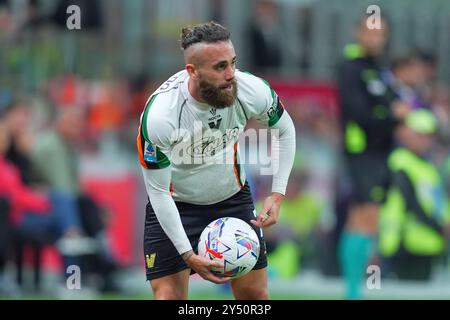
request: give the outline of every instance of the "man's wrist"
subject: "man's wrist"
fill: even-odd
[[[188,262],[189,259],[194,255],[194,251],[192,250],[185,252],[182,254],[181,255],[182,259],[183,257],[184,262]]]
[[[272,192],[271,195],[272,199],[276,202],[280,203],[284,200],[285,196],[282,194],[278,192]]]

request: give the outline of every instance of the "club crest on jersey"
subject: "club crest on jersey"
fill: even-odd
[[[155,163],[157,162],[156,151],[154,147],[150,144],[148,144],[145,150],[144,159],[146,162],[150,162]]]
[[[210,129],[218,129],[222,120],[222,116],[219,114],[217,114],[217,112],[216,108],[212,107],[210,110],[210,112],[212,115],[212,117],[208,119],[208,124]]]

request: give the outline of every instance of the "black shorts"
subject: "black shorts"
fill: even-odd
[[[222,217],[234,217],[239,218],[247,222],[252,226],[259,238],[261,247],[259,258],[253,270],[261,269],[267,267],[266,247],[264,239],[260,228],[256,227],[249,222],[255,218],[255,210],[248,184],[246,183],[238,193],[227,199],[218,203],[210,205],[197,205],[180,202],[176,202],[185,231],[191,243],[193,249],[197,254],[197,246],[199,237],[206,226],[211,222]],[[177,273],[189,267],[183,260],[174,246],[161,227],[149,202],[146,208],[146,214],[144,236],[144,252],[147,280],[151,280],[168,275]]]
[[[350,195],[350,202],[355,204],[370,203],[381,203],[385,200],[385,195],[389,182],[389,170],[387,164],[387,155],[377,154],[363,154],[359,155],[346,156],[346,163],[350,185],[351,192]]]

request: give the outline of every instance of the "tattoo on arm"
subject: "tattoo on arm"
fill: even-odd
[[[189,250],[191,251],[188,251],[184,253],[181,255],[184,261],[187,262],[188,262],[188,261],[194,254],[193,250]]]

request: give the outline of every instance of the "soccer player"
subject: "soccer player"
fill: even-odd
[[[267,261],[262,229],[276,223],[295,155],[295,127],[273,89],[262,79],[236,69],[236,54],[227,29],[216,23],[210,22],[182,29],[181,42],[185,63],[185,70],[178,72],[161,85],[150,97],[142,114],[137,143],[145,184],[149,199],[146,210],[144,241],[144,251],[146,263],[146,274],[156,299],[187,299],[190,272],[197,272],[202,278],[218,284],[230,282],[235,299],[268,299],[267,276]],[[211,272],[211,267],[222,267],[222,264],[196,254],[198,238],[205,227],[215,219],[228,216],[239,218],[251,224],[260,238],[261,248],[259,259],[252,271],[238,279],[219,277]],[[278,147],[279,170],[273,174],[272,193],[265,199],[262,211],[256,215],[245,173],[239,163],[238,137],[251,117],[279,132]]]

